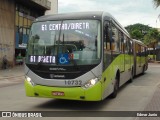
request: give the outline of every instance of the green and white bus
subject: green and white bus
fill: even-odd
[[[26,78],[25,81],[25,85],[26,95],[32,97],[42,97],[60,99],[78,100],[87,101],[99,101],[105,99],[107,96],[116,97],[119,87],[128,81],[132,82],[133,76],[142,73],[147,69],[147,60],[146,46],[142,43],[131,39],[128,33],[109,13],[103,12],[82,12],[80,13],[59,14],[53,15],[43,16],[36,19],[32,25],[29,39],[27,47],[27,51],[25,69]],[[142,52],[139,54],[138,52]]]

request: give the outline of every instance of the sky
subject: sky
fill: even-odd
[[[132,25],[138,23],[139,23],[151,26],[151,27],[160,28],[160,16],[158,20],[158,16],[160,15],[160,7],[156,8],[155,7],[152,1],[154,0],[58,0],[58,13],[78,12],[87,11],[104,11],[108,12],[118,20],[122,26],[127,27],[125,26]]]

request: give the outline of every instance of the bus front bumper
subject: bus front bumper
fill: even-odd
[[[33,86],[26,80],[25,79],[25,84],[26,96],[33,97],[43,97],[47,98],[64,99],[73,100],[90,101],[98,101],[102,100],[101,82],[99,82],[95,85],[90,88],[86,89],[85,89],[81,87],[55,87],[47,86],[37,85]]]

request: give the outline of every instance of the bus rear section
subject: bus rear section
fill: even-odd
[[[134,55],[134,75],[136,75],[143,74],[148,68],[148,57],[147,46],[145,44],[138,40],[133,39],[133,43]]]

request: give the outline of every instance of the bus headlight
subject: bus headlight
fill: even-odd
[[[26,80],[29,81],[27,82],[33,86],[35,86],[35,84],[31,79],[30,77],[26,76]]]
[[[85,89],[86,89],[91,87],[95,85],[98,81],[100,79],[97,78],[95,78],[90,80],[81,87]]]

